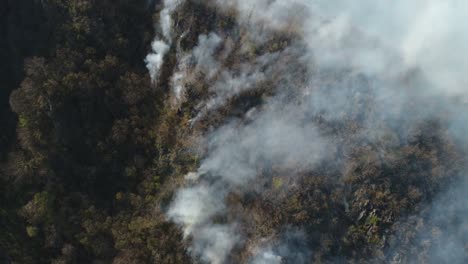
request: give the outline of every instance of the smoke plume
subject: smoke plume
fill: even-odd
[[[208,95],[195,102],[197,112],[192,114],[192,126],[223,109],[230,109],[237,98],[263,90],[264,95],[259,103],[238,107],[236,114],[225,118],[220,124],[203,133],[201,161],[199,168],[186,176],[186,185],[176,192],[166,217],[183,228],[185,237],[190,243],[189,250],[195,259],[205,263],[231,263],[232,254],[247,247],[250,263],[310,263],[314,252],[309,230],[291,231],[285,226],[269,237],[256,237],[246,232],[245,216],[234,214],[229,201],[234,196],[266,197],[272,181],[286,192],[295,190],[298,178],[327,164],[341,166],[348,155],[352,154],[349,144],[373,144],[385,140],[389,146],[415,141],[418,129],[428,120],[440,120],[457,142],[457,147],[467,152],[466,122],[466,102],[468,98],[468,54],[462,50],[468,46],[468,25],[463,21],[468,15],[468,2],[459,0],[441,1],[436,0],[388,1],[363,0],[358,2],[349,0],[214,0],[193,2],[211,7],[223,14],[236,16],[234,28],[228,33],[218,29],[198,35],[196,45],[190,50],[177,49],[175,71],[171,79],[175,105],[179,107],[190,98],[186,95],[196,82],[201,82]],[[430,262],[439,263],[463,263],[466,258],[467,233],[466,178],[465,173],[440,194],[421,211],[434,225],[443,227]],[[151,76],[155,82],[170,47],[178,44],[173,40],[186,33],[185,29],[174,29],[171,15],[179,8],[184,8],[183,2],[166,0],[160,14],[160,31],[146,60]],[[353,131],[332,131],[323,128],[328,124],[352,122],[358,123]],[[280,35],[286,39],[277,48],[263,49]],[[400,249],[396,243],[387,252],[397,260]],[[288,173],[275,183],[271,171]],[[415,235],[417,243],[425,240],[427,229]],[[401,226],[411,225],[410,217],[400,219]]]
[[[156,82],[160,70],[164,61],[164,57],[167,53],[172,43],[172,32],[173,22],[171,16],[174,11],[184,0],[164,0],[163,8],[160,12],[159,25],[159,31],[161,36],[155,39],[152,43],[152,53],[148,54],[145,60],[148,69],[151,77],[154,82]]]

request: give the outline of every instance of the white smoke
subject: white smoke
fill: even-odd
[[[441,1],[437,0],[395,1],[379,1],[365,0],[357,2],[349,0],[333,0],[329,1],[315,1],[317,9],[312,12],[318,14],[330,21],[326,28],[316,26],[308,27],[307,39],[311,41],[311,50],[316,50],[317,44],[321,52],[315,52],[314,56],[325,63],[335,62],[339,66],[351,63],[367,73],[377,73],[380,77],[387,76],[397,68],[419,68],[438,91],[452,95],[466,95],[468,80],[464,71],[467,67],[468,55],[461,50],[468,44],[468,25],[462,21],[468,14],[468,2],[457,0]],[[320,31],[327,30],[326,38],[320,37],[315,41],[317,37],[316,30]],[[363,35],[370,40],[363,42],[358,35]],[[312,22],[305,22],[313,25],[315,21],[312,17]],[[395,59],[399,64],[394,64]]]
[[[191,235],[193,236],[193,239],[197,241],[193,244],[192,250],[195,256],[200,256],[202,261],[207,263],[218,264],[226,263],[225,262],[229,254],[241,237],[236,233],[234,226],[220,225],[210,225],[202,227]]]
[[[193,247],[199,249],[218,242],[209,239],[218,240],[224,238],[223,243],[232,247],[241,241],[235,234],[225,235],[226,230],[232,230],[233,222],[222,225],[214,223],[213,217],[225,214],[226,207],[224,202],[228,193],[234,190],[242,191],[262,191],[252,189],[249,185],[256,177],[260,171],[272,165],[279,167],[291,169],[291,173],[311,169],[326,156],[331,149],[312,124],[303,122],[296,117],[302,113],[300,106],[290,106],[278,111],[276,103],[272,102],[267,109],[263,109],[250,125],[239,122],[233,122],[212,133],[209,137],[208,154],[203,161],[195,177],[192,172],[187,178],[198,181],[194,186],[190,185],[178,191],[171,207],[168,212],[168,217],[175,222],[183,226],[185,234],[193,236]],[[217,255],[221,261],[209,261],[209,263],[224,263],[224,258],[228,255],[223,251],[227,248],[222,246],[222,251]],[[214,254],[213,250],[218,248],[212,248],[209,254]],[[193,253],[200,255],[200,250]],[[218,226],[214,229],[210,227]]]
[[[192,82],[196,81],[197,75],[204,74],[209,79],[213,78],[221,66],[214,57],[214,54],[221,44],[222,42],[221,38],[215,33],[212,33],[208,35],[199,35],[198,45],[194,47],[191,53],[178,56],[178,60],[176,70],[172,78],[171,87],[172,85],[173,101],[173,106],[177,108],[183,103],[185,102],[185,97],[187,88],[186,86]]]
[[[209,35],[200,35],[199,38],[198,44],[193,50],[193,56],[196,63],[197,70],[206,74],[206,79],[212,79],[219,70],[221,66],[219,62],[214,58],[214,54],[221,44],[222,40],[218,35],[214,33],[210,33]]]
[[[169,218],[178,223],[184,225],[184,235],[187,236],[191,234],[194,230],[196,228],[206,223],[213,216],[222,212],[225,208],[223,201],[218,199],[214,199],[212,193],[221,193],[222,191],[211,186],[196,186],[184,189],[178,192],[174,201],[174,206],[170,208],[167,214]]]
[[[174,74],[172,80],[173,94],[175,95],[176,105],[179,105],[185,101],[186,86],[192,82],[196,82],[201,75],[207,82],[211,84],[207,89],[213,96],[199,105],[200,113],[193,119],[194,123],[209,112],[222,106],[229,100],[241,93],[255,87],[260,83],[275,76],[278,76],[281,69],[277,67],[280,62],[273,63],[273,61],[283,58],[298,57],[294,50],[287,50],[282,53],[267,53],[257,57],[254,61],[237,65],[235,69],[225,69],[222,62],[232,53],[232,42],[230,38],[224,40],[217,34],[213,32],[207,35],[203,34],[199,36],[198,42],[197,46],[192,49],[191,53],[180,56],[177,66],[177,70]]]
[[[305,264],[310,263],[311,252],[307,247],[306,238],[303,232],[298,231],[286,230],[281,234],[279,239],[271,244],[265,247],[260,249],[254,256],[250,262],[250,264],[277,264],[286,263]]]
[[[276,255],[276,253],[270,249],[263,249],[252,261],[251,263],[254,264],[281,264],[282,260],[281,256]]]
[[[404,71],[409,68],[420,68],[435,87],[440,91],[458,95],[462,94],[466,95],[468,80],[464,71],[468,66],[468,54],[462,50],[468,43],[468,25],[463,21],[468,15],[468,2],[461,0],[417,0],[409,2],[404,0],[386,1],[362,0],[358,2],[350,0],[278,0],[274,1],[264,0],[215,0],[215,2],[225,8],[235,8],[239,10],[241,23],[249,22],[253,24],[262,23],[264,27],[277,28],[287,28],[292,25],[300,25],[300,30],[294,29],[303,34],[316,63],[336,67],[350,67],[369,74],[384,74],[380,76],[390,76],[395,71]]]
[[[163,64],[164,57],[169,50],[172,43],[172,32],[173,22],[171,16],[175,10],[184,0],[164,0],[164,6],[160,13],[159,25],[162,32],[162,38],[156,38],[152,43],[152,53],[148,54],[145,60],[148,69],[150,73],[151,78],[155,84],[159,75],[159,73]]]
[[[224,105],[232,98],[247,90],[254,89],[264,82],[270,81],[277,94],[264,102],[263,106],[249,112],[248,118],[232,120],[206,135],[207,151],[197,172],[188,175],[190,184],[178,190],[167,214],[170,219],[183,227],[185,236],[191,238],[193,256],[207,263],[224,263],[235,246],[243,243],[243,236],[234,219],[226,219],[226,198],[230,192],[262,192],[250,185],[266,167],[271,166],[290,169],[292,177],[297,172],[311,170],[335,151],[334,140],[322,135],[311,120],[310,116],[320,116],[328,121],[340,120],[351,114],[365,115],[365,126],[357,136],[372,140],[383,136],[378,126],[382,120],[397,120],[399,126],[407,128],[426,118],[452,108],[447,103],[453,97],[468,97],[468,53],[463,52],[463,48],[468,46],[468,25],[462,20],[468,16],[468,2],[455,0],[441,1],[435,0],[395,1],[363,0],[358,2],[349,0],[214,0],[209,2],[225,10],[234,9],[238,11],[238,23],[250,31],[249,41],[257,45],[268,41],[274,32],[291,32],[300,37],[279,52],[267,53],[252,60],[238,64],[236,69],[226,68],[223,64],[226,55],[233,51],[229,41],[236,36],[225,36],[220,32],[199,35],[197,46],[188,54],[181,54],[176,71],[172,78],[173,89],[178,102],[185,100],[186,84],[202,73],[209,86],[210,98],[202,102],[195,121]],[[156,79],[173,37],[171,15],[177,7],[176,1],[165,1],[165,7],[160,14],[163,39],[153,42],[153,54],[148,55],[147,62],[152,78]],[[280,238],[275,246],[266,247],[254,256],[252,263],[280,263],[289,248]],[[368,94],[375,96],[372,106],[372,113],[362,105],[354,105],[349,102],[365,102]],[[300,263],[308,263],[308,255],[301,253]],[[456,240],[450,246],[458,250],[462,242]],[[453,121],[451,125],[457,133],[460,122]],[[440,106],[433,107],[436,96],[440,96]],[[302,71],[297,65],[303,65],[308,70]],[[439,258],[447,259],[442,251]],[[446,229],[450,233],[460,229]]]
[[[438,195],[421,213],[427,223],[421,222],[420,218],[412,216],[400,220],[397,224],[398,228],[396,235],[404,237],[401,241],[406,241],[414,236],[414,243],[420,246],[420,251],[426,251],[425,254],[411,254],[404,256],[409,253],[402,249],[403,246],[391,240],[389,244],[391,245],[388,251],[395,264],[404,260],[409,263],[455,263],[457,264],[466,263],[466,244],[468,240],[468,222],[466,217],[468,214],[468,208],[466,205],[466,191],[468,187],[468,177],[464,176],[460,181],[453,183],[447,191]]]
[[[151,79],[152,77],[153,82],[156,82],[156,79],[158,75],[163,64],[163,61],[164,57],[169,50],[169,45],[165,42],[160,40],[156,40],[152,42],[152,49],[153,53],[147,55],[146,59],[145,60],[147,64],[147,67],[150,73]]]

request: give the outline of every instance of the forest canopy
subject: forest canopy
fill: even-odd
[[[0,150],[0,263],[93,263],[97,264],[160,263],[254,263],[468,263],[468,232],[466,194],[468,183],[466,171],[468,144],[466,80],[462,78],[465,63],[448,51],[459,46],[443,38],[457,33],[462,44],[467,37],[449,17],[463,17],[468,5],[437,6],[432,1],[410,5],[398,0],[386,16],[376,17],[372,12],[383,12],[368,0],[356,5],[370,13],[364,23],[361,11],[339,0],[311,5],[307,0],[232,0],[153,0],[7,0],[0,8]],[[428,8],[419,24],[406,14],[421,7]],[[424,35],[434,18],[436,36]],[[431,40],[433,54],[426,53],[425,39]],[[396,43],[407,33],[402,50]]]

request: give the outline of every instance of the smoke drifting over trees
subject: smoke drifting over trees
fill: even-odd
[[[0,216],[0,261],[7,263],[237,263],[466,263],[468,259],[467,187],[468,115],[468,57],[462,49],[468,45],[468,29],[463,20],[468,16],[468,3],[456,0],[375,1],[327,0],[249,0],[77,1],[59,0],[34,3],[42,20],[51,21],[45,32],[54,31],[58,37],[15,59],[16,63],[24,59],[24,78],[8,99],[16,120],[9,121],[9,129],[17,134],[1,163],[0,178],[2,197]],[[10,16],[16,16],[14,3],[8,3]]]

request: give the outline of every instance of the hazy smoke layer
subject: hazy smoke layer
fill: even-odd
[[[460,140],[462,146],[467,146],[465,114],[453,99],[468,100],[468,54],[462,50],[468,46],[468,24],[463,21],[468,15],[468,2],[453,0],[378,1],[372,0],[353,1],[349,0],[214,0],[197,2],[216,6],[222,12],[236,11],[238,32],[246,32],[243,37],[216,32],[199,35],[196,47],[189,51],[178,51],[176,69],[171,82],[177,108],[184,101],[188,83],[203,76],[211,96],[199,102],[199,112],[193,116],[193,122],[228,104],[229,100],[247,91],[259,89],[265,86],[274,91],[274,96],[265,99],[260,106],[248,109],[238,118],[228,120],[221,126],[205,135],[206,151],[198,171],[187,175],[187,186],[178,191],[167,213],[168,218],[183,227],[185,236],[191,238],[191,252],[195,258],[207,263],[226,263],[233,249],[246,243],[242,227],[234,216],[227,217],[227,197],[231,194],[262,193],[262,187],[252,183],[273,167],[289,171],[292,178],[300,173],[312,170],[322,162],[329,160],[339,145],[339,140],[319,131],[314,120],[318,117],[326,122],[342,120],[351,114],[361,117],[364,126],[354,136],[355,140],[376,140],[386,135],[380,126],[383,121],[401,129],[400,138],[411,138],[411,128],[426,119],[439,116],[443,111],[453,134]],[[467,217],[465,193],[466,185],[464,181],[446,194],[457,203],[447,206],[444,194],[430,206],[429,213],[435,221],[447,221],[438,250],[432,253],[436,259],[449,263],[462,263],[465,253]],[[299,231],[291,232],[286,229],[267,245],[258,244],[251,254],[251,263],[308,263],[312,252],[305,246],[306,236]],[[160,15],[161,36],[153,44],[153,53],[146,58],[152,78],[156,81],[165,56],[174,42],[171,15],[181,3],[166,0]],[[250,45],[262,45],[279,34],[292,34],[292,41],[284,48],[258,55],[254,58],[237,63],[235,67],[226,67],[226,59],[233,54],[248,55]],[[244,47],[233,49],[234,42],[242,42]]]

